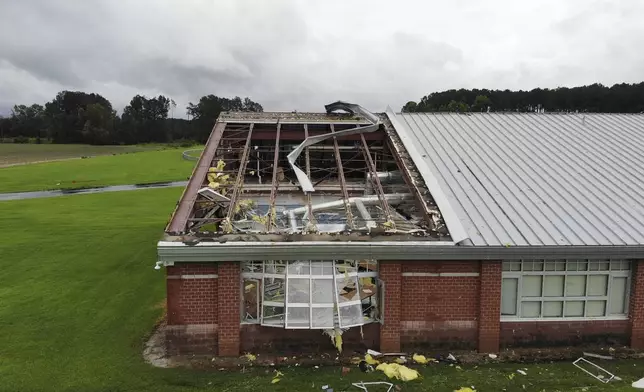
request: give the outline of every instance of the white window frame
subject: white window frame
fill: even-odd
[[[345,262],[336,260],[305,260],[299,261],[308,264],[308,274],[296,274],[289,271],[289,266],[298,261],[274,261],[251,261],[243,264],[240,279],[243,299],[243,281],[253,279],[261,282],[261,298],[259,318],[255,320],[246,320],[243,311],[244,307],[243,300],[240,302],[241,324],[259,324],[263,326],[276,327],[291,329],[330,329],[335,327],[346,328],[377,322],[382,322],[384,315],[384,301],[381,281],[378,278],[377,268],[378,262],[370,259],[369,263],[376,266],[376,271],[357,272],[359,263],[356,263],[356,272],[338,273],[336,265]],[[376,318],[367,318],[363,316],[360,323],[344,323],[340,316],[340,308],[351,306],[359,307],[362,316],[362,302],[360,298],[361,278],[375,278],[374,290],[376,290],[377,300]],[[294,303],[289,300],[290,279],[309,279],[309,303]],[[332,282],[331,287],[333,291],[333,303],[313,303],[313,288],[315,280],[328,280]],[[355,280],[359,299],[346,302],[340,302],[337,280],[345,276]],[[284,301],[265,301],[266,280],[271,278],[284,280]],[[313,326],[313,312],[315,308],[322,308],[333,309],[333,326]],[[293,324],[289,319],[289,310],[295,308],[309,308],[309,322],[308,326]],[[264,318],[264,307],[280,307],[284,308],[283,323],[267,322]],[[313,274],[313,265],[317,262],[331,262],[332,274]],[[276,264],[283,268],[283,273],[276,273]]]
[[[628,260],[617,259],[607,260],[511,260],[503,262],[502,279],[517,279],[515,315],[501,315],[501,321],[523,322],[546,321],[577,321],[600,320],[623,320],[628,319],[631,287],[632,281],[632,263]],[[611,294],[611,284],[615,278],[626,278],[626,282],[623,314],[610,314]],[[568,276],[585,276],[585,296],[566,296],[566,285]],[[563,276],[563,296],[548,296],[544,295],[546,276]],[[541,276],[541,296],[522,296],[523,288],[523,279],[527,276]],[[607,276],[606,296],[589,296],[589,276]],[[540,317],[521,317],[522,302],[540,302]],[[579,301],[584,302],[584,316],[566,316],[566,302]],[[588,301],[605,301],[604,316],[587,316]],[[561,316],[544,316],[544,306],[545,302],[562,302]],[[546,262],[565,262],[563,270],[546,270]],[[577,265],[568,263],[586,263],[586,270],[571,270],[568,266]],[[533,263],[542,263],[541,270],[531,270],[525,266],[535,267]],[[600,263],[608,263],[608,269],[600,270]],[[629,269],[623,269],[626,262]],[[619,265],[618,269],[612,266]],[[590,269],[595,266],[599,269]],[[503,287],[500,295],[503,296]]]

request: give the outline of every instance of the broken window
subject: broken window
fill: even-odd
[[[377,262],[372,260],[346,260],[342,261],[283,261],[247,262],[242,265],[243,300],[242,321],[249,323],[260,323],[267,326],[283,327],[291,329],[331,329],[335,327],[346,328],[377,321],[381,318],[382,312],[381,299],[383,295],[378,282]]]
[[[630,262],[622,260],[557,260],[553,261],[530,260],[503,262],[501,309],[502,318],[542,319],[571,318],[594,318],[627,317],[628,301],[630,286]]]

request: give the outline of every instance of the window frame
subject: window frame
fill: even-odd
[[[569,321],[618,320],[628,320],[632,279],[632,261],[623,259],[591,260],[565,259],[567,260],[508,260],[502,262],[501,296],[500,300],[501,306],[500,313],[503,311],[503,280],[508,279],[516,279],[516,301],[514,314],[500,314],[501,322]],[[626,278],[626,283],[624,297],[624,313],[616,314],[611,314],[611,286],[615,278]],[[545,292],[546,276],[563,276],[563,296],[547,296]],[[570,276],[585,276],[584,296],[566,296],[567,283]],[[537,276],[541,277],[541,290],[539,296],[522,296],[524,277]],[[607,276],[605,295],[589,295],[589,281],[591,276]],[[539,317],[521,317],[522,305],[526,302],[540,302]],[[583,302],[583,316],[566,316],[566,302]],[[604,301],[604,314],[600,316],[588,316],[588,303],[592,301]],[[544,307],[547,302],[561,302],[561,316],[544,316]],[[569,270],[569,263],[576,263],[575,266],[585,265],[585,270]],[[551,262],[555,262],[555,270],[546,270],[546,264]],[[601,269],[601,263],[608,263],[608,268],[603,270],[590,268],[594,265]],[[541,262],[541,270],[525,269],[526,264],[533,268]],[[564,269],[557,270],[557,263],[564,262]],[[613,263],[618,263],[620,268],[614,270]],[[517,263],[520,263],[520,269],[516,269]],[[622,269],[627,262],[628,269]]]

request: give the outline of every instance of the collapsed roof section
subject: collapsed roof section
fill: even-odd
[[[217,122],[166,231],[169,240],[189,241],[196,238],[200,241],[313,241],[326,240],[369,241],[381,238],[398,241],[449,240],[449,233],[441,215],[414,164],[386,116],[373,114],[358,105],[338,101],[326,106],[326,113],[222,113]]]

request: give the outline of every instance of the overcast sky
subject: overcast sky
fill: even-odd
[[[14,103],[45,103],[63,88],[101,93],[119,110],[136,94],[169,96],[178,103],[177,114],[182,115],[186,104],[208,93],[220,96],[248,96],[264,105],[265,110],[322,110],[324,104],[340,99],[355,102],[377,112],[390,105],[397,110],[408,100],[417,100],[428,93],[453,88],[531,89],[537,87],[575,86],[597,82],[608,84],[644,81],[644,0],[544,0],[358,1],[266,0],[246,1],[150,0],[146,1],[0,0],[0,113],[6,113]]]

